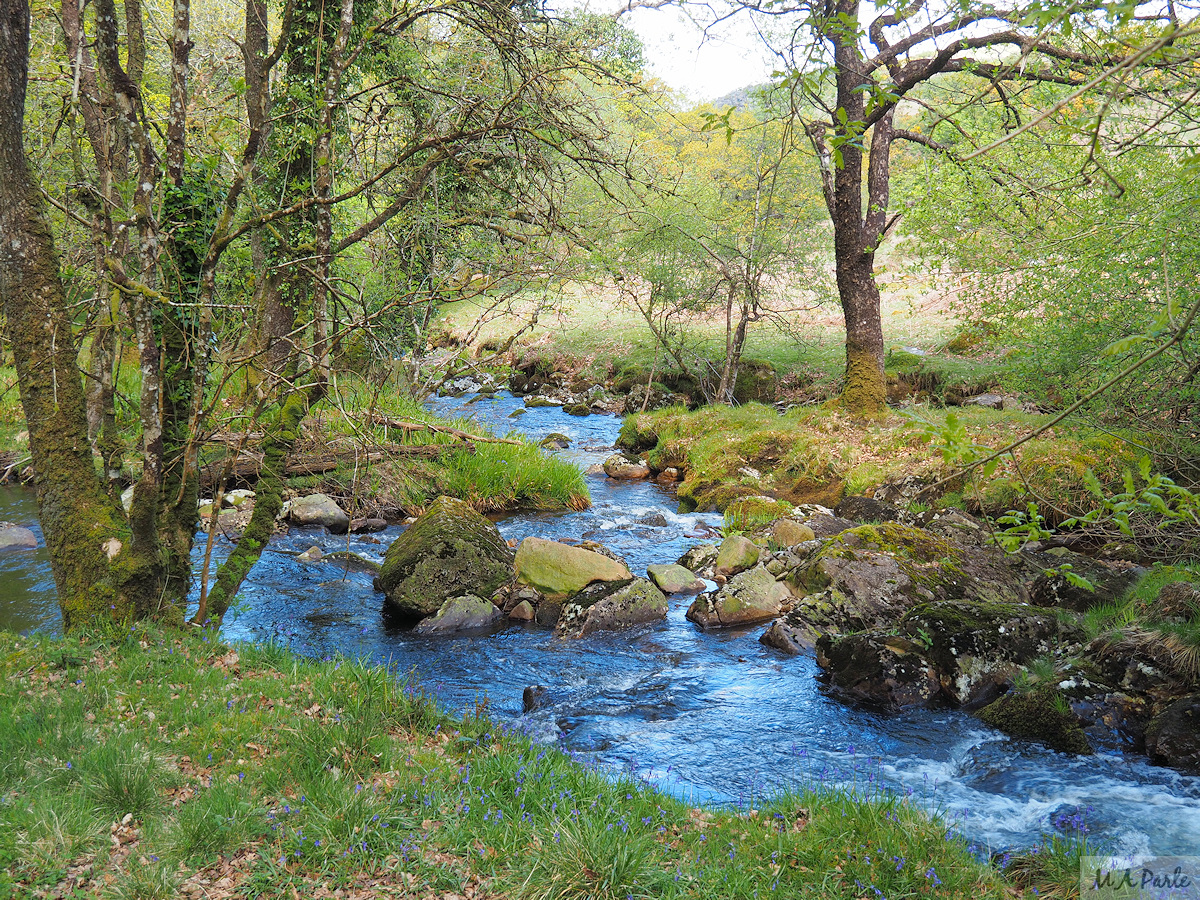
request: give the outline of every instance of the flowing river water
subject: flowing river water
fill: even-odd
[[[270,545],[248,580],[222,631],[227,640],[280,642],[307,656],[352,655],[410,670],[452,710],[472,708],[485,697],[494,716],[612,769],[628,770],[678,796],[700,802],[752,804],[761,795],[820,781],[872,789],[879,785],[909,794],[986,851],[1026,848],[1082,812],[1094,844],[1108,852],[1137,855],[1200,854],[1200,780],[1107,748],[1090,757],[1071,757],[1009,739],[962,712],[921,710],[889,715],[844,705],[825,693],[812,657],[788,657],[757,642],[764,626],[705,634],[684,618],[690,598],[672,597],[667,621],[628,632],[563,641],[544,628],[516,625],[487,636],[422,638],[388,626],[369,577],[330,563],[303,564],[296,556],[316,543],[326,552],[347,549],[378,561],[400,528],[376,535],[341,537],[296,527]],[[497,522],[505,538],[595,539],[622,555],[636,574],[652,563],[672,562],[693,544],[712,539],[719,515],[677,514],[674,496],[651,482],[613,482],[602,475],[587,479],[594,506],[583,512],[516,514]],[[505,395],[437,401],[439,412],[471,416],[498,433],[513,429],[537,439],[558,431],[573,442],[561,455],[586,468],[610,455],[621,421],[613,416],[570,417],[556,407],[534,408],[512,419],[522,402]],[[45,551],[0,556],[0,627],[20,631],[57,629],[58,615]],[[36,509],[29,491],[0,487],[0,519],[36,528]],[[548,688],[549,706],[523,716],[522,691],[534,683]],[[230,548],[219,540],[219,557]]]

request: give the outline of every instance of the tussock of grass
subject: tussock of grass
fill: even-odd
[[[1200,684],[1200,609],[1193,608],[1191,616],[1181,620],[1162,620],[1155,608],[1155,601],[1165,585],[1182,581],[1191,582],[1200,581],[1200,567],[1194,561],[1179,565],[1157,565],[1150,569],[1118,599],[1095,606],[1084,615],[1082,624],[1090,639],[1104,638],[1109,652],[1130,654],[1151,659],[1164,670],[1187,682]]]
[[[782,795],[743,812],[692,808],[631,779],[606,777],[560,752],[497,729],[483,713],[452,720],[407,679],[383,668],[340,659],[301,661],[275,646],[226,648],[208,635],[136,630],[115,641],[89,637],[61,640],[0,634],[0,743],[6,778],[0,803],[0,897],[48,894],[79,897],[290,896],[325,897],[336,891],[363,897],[498,896],[552,900],[667,898],[856,898],[866,896],[1011,897],[1001,877],[906,799],[877,790],[821,790]],[[122,765],[98,751],[107,745],[129,751]]]

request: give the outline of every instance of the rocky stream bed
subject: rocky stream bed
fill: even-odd
[[[715,513],[677,514],[669,485],[598,467],[611,457],[620,420],[608,415],[572,416],[555,407],[525,408],[519,399],[503,394],[439,401],[443,411],[474,414],[489,428],[563,437],[556,451],[592,469],[593,508],[582,512],[517,515],[493,523],[454,501],[442,501],[408,530],[393,525],[380,532],[335,535],[320,526],[294,527],[266,552],[224,628],[229,639],[281,641],[304,654],[365,656],[416,673],[453,709],[487,702],[495,716],[608,766],[624,768],[691,799],[735,803],[806,781],[877,784],[910,793],[987,849],[1025,847],[1045,832],[1086,821],[1099,844],[1124,853],[1194,853],[1200,846],[1200,689],[1191,672],[1151,642],[1089,643],[1072,612],[1121,591],[1137,571],[1057,550],[1006,556],[989,547],[977,522],[955,512],[905,521],[887,504],[860,499],[835,510],[806,507],[744,536],[721,540]],[[0,556],[0,624],[18,630],[56,627],[48,566],[37,551]],[[4,487],[0,517],[36,529],[29,495]],[[1160,597],[1162,618],[1186,612],[1194,597]],[[1098,588],[1081,594],[1061,573],[1068,564]]]

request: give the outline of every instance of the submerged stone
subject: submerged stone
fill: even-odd
[[[36,549],[38,545],[36,535],[32,530],[14,524],[0,523],[0,553]]]
[[[425,618],[414,627],[413,633],[420,635],[444,635],[467,631],[477,631],[495,626],[503,617],[502,612],[492,602],[473,595],[465,595],[447,600],[435,615]]]
[[[1065,698],[1052,688],[1041,688],[1025,693],[1010,692],[979,712],[979,719],[1016,739],[1034,741],[1057,751],[1078,755],[1091,755],[1093,751],[1079,722],[1070,710]]]

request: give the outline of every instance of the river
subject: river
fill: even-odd
[[[1200,777],[1186,776],[1109,747],[1090,757],[1071,757],[1011,740],[958,711],[913,711],[890,716],[845,705],[826,695],[812,657],[788,657],[757,642],[765,626],[705,634],[683,617],[691,598],[673,597],[667,621],[625,633],[565,641],[538,627],[515,625],[489,636],[425,639],[388,627],[369,576],[344,572],[333,563],[302,564],[296,556],[314,544],[380,559],[399,528],[373,536],[338,537],[295,527],[265,552],[223,628],[232,641],[278,641],[307,656],[347,654],[413,671],[452,710],[472,708],[485,697],[493,715],[607,767],[626,770],[692,801],[750,804],[765,793],[819,781],[889,787],[909,794],[986,851],[1029,848],[1061,818],[1083,811],[1095,845],[1115,853],[1145,855],[1200,854]],[[594,505],[585,512],[517,514],[498,522],[502,535],[598,540],[624,556],[636,573],[652,563],[672,562],[721,522],[715,514],[678,515],[672,494],[650,482],[614,482],[602,476],[588,478]],[[621,422],[614,416],[572,417],[553,407],[531,409],[514,419],[520,400],[502,394],[495,398],[438,400],[439,412],[472,416],[500,434],[512,428],[537,439],[555,431],[571,438],[572,447],[558,453],[586,467],[608,457]],[[57,629],[58,617],[45,551],[0,557],[0,627],[20,631]],[[0,520],[36,526],[32,496],[18,488],[0,488]],[[523,717],[521,691],[533,683],[549,688],[550,706]]]

